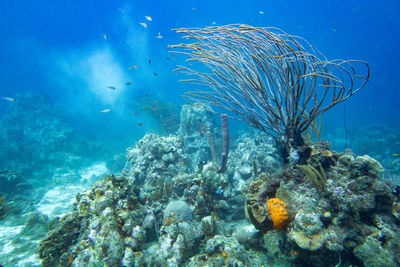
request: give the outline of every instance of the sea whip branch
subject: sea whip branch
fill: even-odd
[[[229,117],[243,121],[254,127],[259,129],[276,138],[285,148],[281,150],[284,160],[290,151],[304,144],[302,135],[316,118],[337,104],[348,99],[361,89],[370,78],[370,70],[367,62],[356,60],[335,60],[329,61],[315,48],[302,38],[290,35],[276,28],[253,27],[245,25],[227,25],[202,28],[187,28],[175,29],[176,32],[186,34],[183,38],[195,41],[191,43],[169,46],[180,50],[175,52],[189,56],[189,60],[199,63],[208,68],[209,72],[201,72],[191,68],[181,66],[177,69],[194,76],[194,79],[184,80],[206,85],[210,90],[197,90],[185,94],[187,100],[200,102],[230,111]]]

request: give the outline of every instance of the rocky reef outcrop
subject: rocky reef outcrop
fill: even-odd
[[[297,265],[323,266],[340,264],[358,266],[396,266],[399,262],[398,254],[399,234],[399,220],[393,216],[398,199],[393,193],[393,186],[389,180],[383,179],[383,168],[377,161],[366,155],[362,156],[355,156],[349,151],[345,153],[333,153],[315,146],[306,165],[294,166],[272,175],[264,175],[251,182],[246,189],[246,209],[248,213],[248,217],[255,227],[268,235],[274,234],[270,229],[276,229],[269,210],[267,211],[267,201],[272,197],[282,200],[289,215],[288,226],[285,230],[285,236],[282,240],[285,245],[284,253],[288,254],[288,258],[293,257],[290,262]],[[269,243],[263,243],[268,252],[271,248]],[[380,255],[391,255],[382,259]],[[367,255],[372,249],[376,252]]]
[[[383,169],[379,162],[366,155],[358,156],[348,151],[340,153],[330,151],[327,143],[309,143],[309,157],[304,163],[281,168],[272,140],[266,136],[253,132],[241,134],[231,142],[227,172],[219,172],[218,152],[221,148],[209,146],[220,137],[217,125],[204,123],[210,120],[205,110],[186,110],[181,117],[181,134],[165,136],[149,134],[127,151],[127,161],[120,177],[111,175],[97,182],[91,190],[78,195],[72,213],[53,223],[47,237],[40,243],[40,255],[44,266],[257,266],[265,265],[278,266],[395,266],[399,264],[400,232],[400,199],[390,181],[383,178]],[[207,124],[210,131],[196,134],[202,123]]]

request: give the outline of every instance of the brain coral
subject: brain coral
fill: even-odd
[[[192,212],[189,206],[186,202],[179,200],[172,200],[166,207],[164,211],[164,223],[167,218],[176,216],[177,218],[178,219],[186,221],[191,221],[192,219]]]
[[[285,230],[289,222],[289,217],[288,213],[286,209],[286,205],[280,199],[276,198],[272,198],[268,200],[267,205],[267,211],[273,223],[274,228],[278,230]]]

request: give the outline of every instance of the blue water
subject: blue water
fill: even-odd
[[[180,107],[186,103],[181,96],[189,88],[187,84],[178,82],[182,77],[173,71],[177,65],[186,64],[183,58],[169,53],[168,45],[182,43],[181,35],[171,30],[182,27],[204,27],[214,25],[218,26],[238,23],[261,27],[276,27],[290,34],[303,37],[329,59],[359,59],[369,63],[371,70],[371,79],[363,89],[344,104],[339,104],[323,116],[323,138],[329,139],[335,149],[342,151],[348,146],[357,152],[374,156],[391,172],[399,176],[400,160],[394,154],[400,153],[399,133],[400,119],[400,80],[398,76],[400,57],[400,18],[398,14],[400,1],[381,0],[347,1],[340,0],[324,1],[296,1],[292,0],[274,1],[247,1],[243,0],[203,1],[119,1],[2,0],[0,4],[0,97],[14,98],[15,102],[0,99],[1,142],[8,139],[7,144],[0,144],[0,168],[15,168],[32,176],[31,185],[40,189],[39,173],[53,173],[52,167],[67,164],[69,168],[88,166],[92,162],[114,156],[122,158],[122,163],[108,166],[108,170],[122,170],[126,148],[133,145],[147,133],[176,134],[176,128],[163,125],[159,116],[166,113],[179,115]],[[88,161],[63,163],[60,153],[75,153]],[[231,132],[239,131],[248,127],[243,123],[230,121]],[[53,151],[40,151],[41,138],[48,140],[46,146]],[[65,138],[51,138],[51,129],[58,134],[65,134]],[[368,138],[382,141],[378,144],[367,142]],[[44,192],[35,193],[36,204]],[[15,190],[15,184],[10,184],[11,190]],[[31,137],[24,139],[22,132]],[[143,27],[140,23],[146,23],[148,27]],[[27,162],[33,164],[20,167]],[[360,141],[356,138],[367,137]],[[151,16],[150,22],[145,16]]]
[[[168,52],[165,46],[181,42],[180,38],[171,28],[209,26],[214,21],[217,25],[243,23],[255,26],[270,26],[277,27],[291,34],[303,36],[329,58],[360,59],[369,62],[372,71],[371,80],[363,90],[347,102],[347,123],[353,127],[361,127],[370,124],[382,124],[399,125],[398,90],[400,83],[396,76],[400,60],[398,31],[399,19],[397,15],[400,5],[397,1],[201,1],[86,1],[82,3],[77,1],[2,1],[0,11],[1,22],[0,29],[1,35],[0,88],[2,96],[14,96],[18,93],[32,91],[47,95],[55,102],[61,105],[69,119],[78,129],[95,136],[102,132],[101,138],[112,138],[119,134],[126,137],[123,142],[139,138],[153,126],[149,125],[132,129],[136,122],[125,108],[129,101],[135,101],[146,93],[153,95],[161,95],[167,100],[184,103],[180,96],[185,90],[185,86],[177,82],[178,77],[170,71],[180,62],[166,59]],[[327,114],[334,118],[342,118],[343,108],[339,106]],[[107,117],[97,112],[107,107],[114,112]],[[0,114],[4,112],[7,105],[4,101],[0,106]],[[116,92],[107,90],[106,86],[117,86]],[[119,86],[126,81],[132,81],[132,86]],[[138,65],[139,69],[129,71],[130,65]],[[143,28],[138,22],[147,22],[148,28]],[[153,20],[149,22],[143,16],[151,16]],[[156,38],[159,31],[163,39]],[[103,38],[103,34],[108,35],[108,41]]]

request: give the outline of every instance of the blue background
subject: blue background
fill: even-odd
[[[6,0],[0,2],[0,30],[2,39],[0,43],[0,96],[14,97],[19,93],[33,91],[49,96],[65,113],[68,120],[77,130],[89,135],[111,141],[118,138],[122,146],[130,143],[152,129],[152,125],[144,123],[142,127],[137,127],[137,122],[146,122],[146,115],[132,116],[132,105],[147,94],[151,96],[160,96],[169,101],[185,103],[180,96],[185,90],[185,85],[178,83],[179,77],[172,71],[179,62],[168,53],[167,45],[181,43],[180,36],[170,29],[181,27],[200,27],[209,26],[214,22],[218,25],[241,23],[256,26],[276,26],[288,33],[303,37],[316,47],[329,59],[361,59],[369,62],[372,71],[371,80],[359,93],[346,103],[347,123],[351,129],[374,124],[398,126],[400,121],[399,89],[400,85],[398,74],[400,57],[399,48],[399,1],[288,1],[82,1],[63,1],[57,0],[29,1]],[[327,113],[325,121],[327,128],[337,125],[342,126],[343,106],[339,105]],[[9,103],[3,100],[0,104],[0,115],[4,113]],[[108,107],[113,111],[106,114],[98,112]],[[138,70],[130,70],[130,65],[139,65]],[[149,27],[143,28],[138,22],[146,22]],[[132,86],[123,86],[126,81],[132,81]],[[109,90],[106,86],[116,86],[116,91]],[[153,21],[147,21],[143,16],[151,16]],[[162,39],[155,38],[160,32]],[[103,34],[109,36],[106,41]]]

